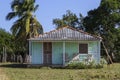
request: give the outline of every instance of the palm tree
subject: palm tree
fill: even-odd
[[[33,15],[33,13],[37,10],[38,6],[38,5],[33,4],[35,3],[35,0],[13,0],[11,4],[11,6],[12,12],[8,13],[8,15],[6,17],[7,20],[10,20],[14,18],[14,17],[18,17],[18,20],[16,20],[11,28],[12,33],[14,34],[17,39],[19,39],[23,37],[29,36],[30,37],[28,38],[33,37],[36,35],[32,36],[30,35],[34,34],[38,34],[43,32],[42,26],[40,24],[37,20]],[[33,29],[34,27],[34,31],[32,31]]]
[[[37,35],[43,33],[43,29],[41,25],[37,20],[34,14],[35,10],[36,11],[38,7],[38,5],[35,5],[35,0],[13,0],[11,4],[11,6],[12,12],[8,13],[8,15],[6,17],[7,20],[10,20],[14,18],[15,17],[19,18],[14,22],[14,23],[11,28],[11,31],[15,38],[14,42],[16,47],[15,51],[16,51],[17,54],[18,52],[21,53],[21,52],[25,54],[28,53],[28,46],[27,39],[32,37],[39,36]]]

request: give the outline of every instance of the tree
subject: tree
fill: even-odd
[[[18,17],[18,20],[14,22],[13,26],[11,28],[12,33],[14,34],[17,39],[22,37],[26,37],[26,36],[30,38],[31,36],[29,35],[33,34],[33,33],[37,35],[38,33],[42,33],[43,31],[42,27],[35,17],[34,18],[33,13],[37,10],[38,6],[39,5],[35,5],[35,0],[13,0],[11,4],[11,6],[12,12],[8,13],[8,15],[6,17],[7,20],[10,20],[14,18],[14,17]],[[31,30],[34,28],[34,31]],[[33,35],[32,37],[34,37]]]
[[[11,28],[11,32],[12,32],[14,38],[13,41],[15,47],[14,50],[15,54],[22,54],[23,56],[27,54],[28,54],[29,50],[28,52],[28,43],[27,39],[30,38],[35,37],[42,33],[43,33],[43,29],[42,26],[37,20],[34,14],[35,10],[36,11],[38,7],[38,5],[35,5],[35,0],[13,0],[11,4],[11,6],[12,12],[8,13],[8,15],[6,17],[7,20],[10,20],[15,18],[16,16],[17,20],[14,23]]]
[[[1,27],[0,29],[0,54],[1,58],[0,56],[0,61],[4,61],[6,62],[6,54],[12,54],[13,53],[13,49],[12,38],[13,38],[11,34],[3,29]],[[4,60],[2,60],[2,59],[3,59]]]
[[[120,28],[117,28],[116,32],[117,38],[115,42],[114,53],[116,53],[115,56],[115,58],[116,56],[115,61],[120,62]]]
[[[89,11],[87,16],[84,19],[84,25],[86,29],[86,31],[91,33],[94,34],[98,35],[102,37],[106,47],[107,47],[109,53],[113,53],[115,50],[115,43],[118,37],[118,35],[116,35],[116,30],[117,32],[118,27],[115,26],[119,26],[120,22],[120,1],[118,0],[101,0],[100,6],[96,9]]]
[[[2,51],[3,47],[5,47],[9,50],[6,51],[11,52],[12,52],[12,45],[11,41],[13,37],[12,36],[10,33],[1,28],[0,29],[0,51],[1,51]],[[1,52],[0,53],[3,53]]]
[[[53,19],[53,23],[56,27],[57,29],[65,26],[69,26],[75,28],[83,30],[85,30],[84,26],[82,24],[83,16],[81,14],[79,15],[80,17],[79,19],[76,14],[73,13],[69,10],[67,10],[66,15],[65,13],[62,17],[62,19],[56,18],[57,19]]]

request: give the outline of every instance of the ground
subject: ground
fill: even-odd
[[[105,67],[101,69],[52,69],[48,67],[36,68],[29,68],[19,67],[19,68],[15,66],[12,67],[8,66],[4,66],[0,67],[0,75],[4,75],[8,77],[9,79],[10,80],[120,80],[120,64],[116,63],[118,64],[107,65],[103,66]],[[0,77],[0,80],[2,80],[2,77]]]
[[[0,68],[0,80],[9,80],[3,69],[4,68]]]

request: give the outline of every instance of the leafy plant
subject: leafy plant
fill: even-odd
[[[101,58],[100,62],[102,65],[107,64],[107,61],[103,58]]]
[[[88,63],[82,62],[72,62],[68,63],[68,66],[67,64],[66,68],[71,69],[88,69],[97,68],[95,69],[103,68],[103,64],[99,63],[95,63],[95,61],[91,61],[93,62],[86,62]]]

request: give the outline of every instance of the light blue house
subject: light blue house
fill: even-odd
[[[89,61],[93,60],[97,62],[98,64],[100,61],[100,46],[101,38],[97,36],[94,36],[85,32],[69,27],[63,27],[63,28],[56,30],[51,31],[47,33],[45,33],[41,35],[38,36],[40,37],[37,37],[29,39],[29,52],[31,56],[31,64],[48,65],[64,65],[71,61]]]

